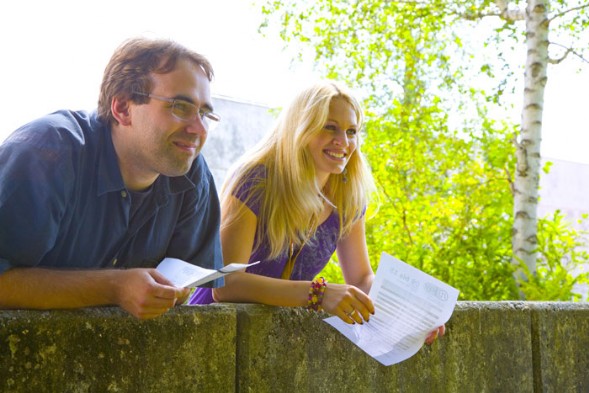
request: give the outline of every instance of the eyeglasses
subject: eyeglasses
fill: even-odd
[[[216,127],[221,119],[220,116],[209,110],[201,108],[199,108],[193,104],[184,100],[165,97],[152,94],[148,94],[140,92],[134,92],[134,94],[144,96],[172,104],[171,105],[171,114],[177,119],[183,121],[193,121],[198,116],[204,124],[208,131],[210,131]]]

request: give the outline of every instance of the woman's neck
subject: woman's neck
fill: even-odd
[[[319,186],[321,190],[324,190],[329,178],[330,174],[328,173],[319,173],[316,175],[316,179]]]

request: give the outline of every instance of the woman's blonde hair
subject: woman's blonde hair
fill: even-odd
[[[300,92],[286,109],[282,111],[274,128],[263,140],[237,162],[231,175],[225,181],[222,192],[223,227],[227,227],[244,212],[245,204],[239,203],[234,206],[236,195],[246,182],[251,191],[247,194],[258,199],[260,209],[257,219],[257,236],[254,247],[258,247],[264,238],[269,244],[269,258],[273,259],[286,252],[292,244],[299,247],[317,230],[325,199],[337,210],[340,222],[340,239],[349,233],[354,222],[361,217],[368,203],[368,196],[374,188],[373,180],[365,160],[360,150],[360,131],[363,121],[363,114],[360,105],[344,86],[332,81],[325,81],[313,85]],[[343,99],[351,105],[357,117],[357,147],[349,159],[344,173],[330,176],[323,190],[316,180],[314,162],[308,147],[312,138],[322,131],[328,119],[330,104],[334,98]],[[252,174],[260,174],[260,179],[251,179]]]

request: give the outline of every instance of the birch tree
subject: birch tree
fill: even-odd
[[[528,0],[523,9],[517,1],[496,0],[495,4],[499,11],[498,16],[509,23],[525,22],[525,45],[526,49],[523,87],[523,101],[519,134],[514,139],[516,150],[516,169],[513,175],[512,191],[514,200],[512,244],[513,256],[513,263],[519,267],[517,274],[519,281],[526,280],[528,275],[535,275],[537,257],[538,219],[537,215],[539,180],[541,172],[541,156],[542,124],[545,88],[548,81],[548,67],[550,63],[556,64],[562,62],[571,52],[584,62],[583,52],[588,49],[588,42],[578,48],[549,41],[549,33],[552,26],[555,34],[570,35],[571,42],[581,34],[577,34],[589,25],[586,10],[589,4],[571,6],[570,1]],[[549,49],[551,44],[565,50],[561,58],[550,58]],[[574,14],[573,19],[565,19],[569,14]],[[480,13],[481,17],[495,15]]]

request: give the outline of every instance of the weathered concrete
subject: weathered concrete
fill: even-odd
[[[235,392],[235,341],[236,315],[233,307],[217,305],[195,311],[190,308],[179,308],[157,319],[146,321],[140,321],[116,308],[100,308],[70,311],[41,312],[37,311],[0,311],[0,392],[128,392]]]
[[[533,376],[531,342],[531,311],[522,303],[459,303],[449,323],[447,335],[430,347],[425,346],[413,357],[397,365],[386,367],[371,358],[315,315],[302,310],[254,306],[238,306],[238,353],[237,386],[239,392],[272,392],[278,385],[282,392],[426,392],[533,392]]]
[[[117,308],[101,308],[71,311],[0,311],[0,392],[226,392],[420,392],[589,392],[589,305],[584,303],[504,302],[459,302],[449,323],[446,336],[430,347],[424,346],[413,358],[387,368],[371,358],[322,320],[326,315],[311,313],[304,310],[244,304],[178,308],[155,320],[140,322]]]
[[[538,302],[529,304],[532,311],[532,335],[533,343],[535,392],[557,393],[564,392],[589,392],[589,307],[587,303],[546,303]]]

